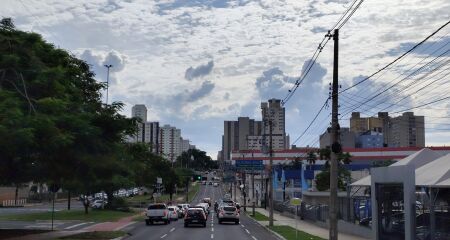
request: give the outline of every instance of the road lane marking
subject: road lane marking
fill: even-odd
[[[74,225],[64,228],[66,230],[72,229],[86,224],[92,223],[94,222],[84,222],[82,223],[81,223]]]
[[[257,240],[257,238],[253,236],[251,237],[255,240]]]
[[[211,234],[211,239],[215,238],[214,237],[214,234]]]
[[[176,229],[174,228],[173,228],[169,231],[172,232]]]
[[[167,235],[168,234],[164,234],[164,235],[160,237],[161,239],[166,237]]]
[[[214,232],[214,228],[211,228],[211,231]]]
[[[246,227],[242,224],[241,225],[242,227]]]
[[[249,234],[250,234],[249,230],[247,229],[244,230]]]

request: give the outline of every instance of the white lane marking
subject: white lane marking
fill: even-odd
[[[246,227],[242,224],[241,225],[242,227]]]
[[[211,228],[211,231],[214,232],[214,228]]]
[[[164,234],[164,235],[160,237],[161,239],[166,237],[167,235],[168,234]]]
[[[83,225],[92,223],[94,222],[84,222],[82,223],[81,223],[74,225],[64,228],[66,230],[72,229]]]
[[[257,240],[257,238],[253,236],[251,237],[255,240]]]
[[[214,234],[211,234],[211,239],[215,238],[214,237]]]
[[[169,231],[172,232],[176,229],[174,228],[173,228]]]
[[[244,230],[249,234],[250,234],[249,230],[247,229]]]

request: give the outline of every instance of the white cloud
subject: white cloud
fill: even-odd
[[[3,0],[0,16],[13,16],[18,28],[41,33],[48,40],[81,56],[92,65],[98,79],[104,79],[105,70],[102,66],[106,58],[113,66],[112,79],[117,83],[110,88],[110,96],[115,100],[121,100],[128,104],[145,103],[156,118],[169,123],[181,115],[185,120],[176,121],[192,141],[200,147],[206,146],[209,154],[219,149],[222,124],[219,119],[232,119],[242,114],[259,117],[258,110],[259,101],[267,97],[272,89],[266,89],[268,94],[263,94],[254,83],[264,72],[277,67],[282,71],[281,77],[298,77],[304,63],[309,59],[328,28],[332,26],[352,1],[348,0],[336,1],[261,0],[257,1],[235,0],[192,1],[182,0],[147,1],[87,0],[70,1],[54,0],[26,0],[26,8],[17,0]],[[444,22],[450,11],[450,2],[445,0],[425,1],[420,0],[402,1],[365,1],[360,8],[341,31],[340,46],[340,77],[343,87],[348,86],[354,77],[369,74],[395,58],[389,51],[399,48],[402,43],[418,42]],[[321,104],[318,100],[326,97],[328,93],[327,84],[331,81],[332,67],[332,41],[330,41],[319,58],[320,67],[326,70],[315,85],[309,85],[314,79],[306,79],[304,88],[300,87],[292,104],[287,104],[288,130],[292,137],[298,135]],[[194,71],[197,66],[205,64],[209,59],[214,59],[212,71],[185,82],[186,70],[190,65]],[[198,101],[183,101],[181,111],[174,111],[175,102],[178,98],[187,99],[188,94],[199,90],[205,85],[212,89]],[[193,122],[200,118],[215,126],[207,135],[195,135],[199,130]],[[398,75],[393,71],[377,79],[377,83],[390,82]],[[274,90],[281,95],[287,92],[288,82],[283,80],[282,88]],[[413,55],[410,61],[414,63],[421,57]],[[421,98],[413,101],[421,102]],[[312,97],[318,101],[311,101]]]

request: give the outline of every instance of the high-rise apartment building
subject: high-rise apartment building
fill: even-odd
[[[388,145],[392,147],[425,147],[424,116],[414,116],[414,112],[405,112],[400,116],[391,118],[389,129],[391,134],[389,136]]]
[[[141,119],[142,123],[146,122],[147,120],[147,109],[145,105],[143,104],[137,104],[132,107],[132,117],[135,117]]]
[[[162,127],[160,127],[159,139],[160,145],[160,151],[161,155],[167,159],[172,162],[176,161],[177,157],[181,155],[181,130],[176,128],[169,125],[165,125]]]
[[[271,99],[267,102],[261,103],[262,115],[263,121],[258,121],[245,117],[239,117],[237,121],[224,121],[224,134],[222,137],[222,151],[219,152],[219,158],[225,160],[231,160],[231,151],[244,150],[262,150],[264,144],[267,146],[269,142],[270,133],[269,128],[269,120],[272,121],[272,146],[274,150],[287,149],[289,148],[289,136],[286,135],[285,130],[285,109],[281,105],[281,100],[277,99]]]
[[[148,143],[151,145],[152,152],[156,154],[158,154],[160,152],[159,147],[160,147],[159,140],[159,122],[147,122],[143,123],[144,128],[143,137],[144,135],[143,142]]]
[[[270,133],[270,126],[269,122],[272,121],[272,149],[274,150],[289,149],[289,138],[286,134],[285,129],[285,108],[281,104],[281,99],[271,99],[266,102],[261,103],[262,117],[262,121],[264,125],[263,130],[263,135],[265,139],[267,145]]]
[[[237,150],[245,150],[252,149],[248,146],[250,146],[252,142],[252,138],[255,136],[261,136],[263,126],[261,121],[256,121],[247,117],[239,117],[237,121],[224,121],[224,134],[222,137],[222,154],[221,158],[225,160],[230,160],[231,152]]]
[[[415,116],[413,112],[406,112],[397,117],[390,117],[387,112],[379,112],[377,117],[371,117],[361,118],[359,112],[353,112],[350,121],[350,130],[357,135],[362,135],[368,132],[375,132],[382,133],[384,147],[408,147],[412,146],[419,147],[425,147],[425,142],[424,116]]]

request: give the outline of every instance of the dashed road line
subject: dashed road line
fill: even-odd
[[[257,238],[253,236],[250,236],[255,240],[257,240]]]
[[[174,228],[173,228],[169,231],[172,232],[176,229]]]
[[[211,228],[211,231],[214,232],[214,228]]]
[[[241,225],[242,227],[246,227],[242,224]]]
[[[214,237],[214,234],[211,234],[211,239],[215,238]]]
[[[168,234],[164,234],[164,235],[160,237],[161,239],[166,237],[167,235]]]
[[[249,230],[247,229],[244,230],[249,234],[250,234]]]

